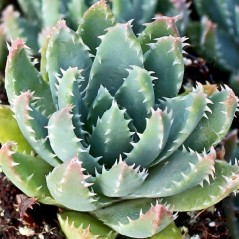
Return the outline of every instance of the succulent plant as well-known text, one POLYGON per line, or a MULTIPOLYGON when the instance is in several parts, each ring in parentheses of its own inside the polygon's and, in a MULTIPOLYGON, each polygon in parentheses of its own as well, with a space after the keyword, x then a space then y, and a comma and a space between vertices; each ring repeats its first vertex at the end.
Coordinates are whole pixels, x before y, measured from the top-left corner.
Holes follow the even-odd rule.
POLYGON ((207 59, 216 61, 219 66, 230 71, 237 72, 239 68, 238 60, 239 53, 238 48, 239 30, 238 32, 239 2, 236 0, 214 0, 210 1, 204 0, 194 0, 193 3, 200 17, 200 22, 192 22, 189 28, 189 35, 193 43, 197 48, 200 53, 207 57, 207 59))
POLYGON ((132 30, 131 21, 124 23, 116 23, 114 16, 103 0, 94 4, 84 15, 77 31, 71 30, 62 19, 51 30, 41 50, 41 63, 40 72, 35 68, 30 56, 30 50, 21 38, 12 42, 9 52, 6 69, 6 88, 10 104, 20 130, 34 151, 31 155, 17 150, 12 142, 5 143, 0 150, 0 164, 7 177, 28 196, 37 198, 39 202, 56 205, 65 209, 59 216, 59 222, 68 238, 115 238, 117 233, 134 238, 145 238, 159 233, 159 238, 168 226, 172 226, 176 216, 173 212, 199 210, 213 205, 239 188, 239 166, 216 160, 215 146, 222 140, 229 130, 237 105, 237 98, 231 89, 226 86, 216 90, 214 86, 200 84, 191 91, 180 94, 184 71, 183 54, 186 38, 180 38, 173 17, 158 17, 146 26, 145 30, 137 37, 132 30))

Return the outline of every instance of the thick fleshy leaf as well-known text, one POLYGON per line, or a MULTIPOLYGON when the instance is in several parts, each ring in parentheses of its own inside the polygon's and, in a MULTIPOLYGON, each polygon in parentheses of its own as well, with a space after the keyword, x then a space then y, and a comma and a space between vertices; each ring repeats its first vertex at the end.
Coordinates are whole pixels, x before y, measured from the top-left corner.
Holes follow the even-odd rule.
POLYGON ((179 227, 178 229, 174 222, 172 223, 163 230, 158 233, 150 238, 153 239, 184 239, 184 237, 181 233, 181 231, 179 227))
POLYGON ((132 71, 130 68, 128 77, 124 81, 124 82, 117 92, 115 96, 116 100, 119 105, 127 110, 127 113, 132 120, 134 125, 139 133, 141 133, 145 130, 146 124, 146 118, 149 118, 151 113, 151 108, 153 108, 155 100, 154 96, 154 92, 152 82, 154 78, 150 76, 150 73, 145 70, 141 68, 136 66, 132 66, 132 71))
POLYGON ((207 114, 207 118, 202 118, 198 125, 192 133, 184 143, 185 147, 188 147, 196 151, 201 152, 205 149, 208 150, 212 146, 217 145, 227 134, 233 120, 237 105, 237 98, 232 90, 226 86, 226 88, 222 88, 222 91, 216 91, 209 99, 214 103, 209 105, 211 113, 207 114))
POLYGON ((155 111, 152 108, 152 114, 150 118, 145 121, 147 121, 145 130, 142 134, 138 134, 140 140, 136 143, 130 143, 134 146, 130 153, 125 153, 127 157, 126 160, 127 164, 131 165, 135 165, 143 167, 148 167, 158 156, 164 147, 169 135, 171 124, 171 117, 164 112, 159 109, 155 111))
POLYGON ((63 161, 68 161, 77 156, 79 160, 83 163, 83 167, 90 173, 94 173, 96 169, 100 169, 100 165, 96 162, 99 160, 91 156, 88 149, 84 148, 80 142, 82 139, 78 138, 74 132, 74 127, 72 121, 73 116, 71 113, 72 107, 66 105, 66 107, 56 112, 50 117, 47 128, 48 130, 48 137, 52 148, 57 156, 63 161))
POLYGON ((124 110, 119 109, 116 102, 114 101, 110 109, 105 112, 102 117, 97 122, 96 126, 93 130, 93 132, 90 138, 90 152, 93 156, 98 157, 103 157, 98 161, 104 164, 108 167, 112 166, 115 162, 118 157, 122 154, 129 151, 131 148, 130 142, 131 138, 130 139, 131 134, 128 127, 129 121, 124 118, 124 110))
POLYGON ((3 144, 8 142, 13 141, 16 143, 17 143, 17 151, 20 152, 27 151, 25 152, 29 153, 33 150, 23 136, 19 128, 17 123, 12 114, 13 114, 9 106, 5 105, 0 105, 0 143, 3 144))
POLYGON ((166 101, 162 103, 160 107, 169 111, 167 112, 172 112, 172 116, 173 122, 170 131, 169 138, 163 150, 157 159, 152 163, 154 164, 166 158, 179 148, 188 137, 194 130, 203 116, 206 110, 210 110, 207 107, 207 98, 203 91, 201 87, 199 87, 194 91, 185 96, 178 96, 170 99, 166 99, 166 101))
POLYGON ((84 103, 81 96, 79 88, 80 88, 80 82, 82 79, 81 74, 82 70, 78 70, 77 68, 72 68, 70 67, 65 71, 62 70, 62 78, 58 77, 58 82, 59 84, 57 88, 58 88, 58 105, 59 109, 61 109, 70 105, 72 106, 72 114, 73 112, 72 122, 74 126, 74 131, 77 136, 83 140, 85 135, 85 133, 82 129, 83 124, 81 119, 82 119, 81 115, 86 114, 85 109, 84 103))
POLYGON ((169 205, 176 211, 190 211, 201 210, 209 207, 217 203, 234 191, 238 190, 239 184, 239 169, 237 165, 233 166, 223 161, 216 161, 215 166, 215 179, 211 179, 209 183, 205 183, 202 188, 202 186, 197 186, 193 188, 181 193, 170 197, 166 197, 161 200, 169 205))
POLYGON ((30 91, 34 92, 35 96, 40 97, 36 104, 36 107, 40 107, 39 110, 45 114, 48 115, 53 112, 54 107, 52 102, 50 90, 48 83, 43 80, 38 72, 30 61, 29 56, 26 51, 27 47, 21 39, 16 39, 18 40, 13 41, 9 52, 6 69, 5 85, 10 103, 14 101, 15 96, 20 95, 20 93, 26 91, 30 90, 30 91))
POLYGON ((178 150, 164 161, 153 167, 148 170, 148 176, 144 182, 143 185, 130 195, 128 196, 129 198, 142 197, 150 197, 148 198, 162 197, 174 195, 183 191, 185 191, 199 184, 203 184, 204 180, 209 180, 209 175, 214 176, 214 161, 216 158, 216 153, 213 148, 209 154, 204 153, 200 155, 195 152, 191 152, 183 151, 178 150), (168 179, 168 175, 170 175, 170 180, 168 179))
POLYGON ((114 229, 117 232, 123 235, 135 238, 144 238, 152 236, 157 233, 161 231, 169 225, 174 219, 174 217, 170 211, 162 205, 159 204, 157 200, 149 199, 137 199, 139 200, 134 200, 122 202, 116 204, 105 208, 94 211, 93 214, 107 225, 114 229))
POLYGON ((27 196, 37 198, 41 202, 47 204, 53 204, 58 205, 51 196, 47 187, 46 182, 45 176, 52 170, 52 166, 51 166, 42 159, 41 158, 12 151, 13 144, 9 143, 8 144, 4 144, 0 150, 0 164, 3 171, 6 176, 10 179, 12 183, 25 193, 27 196))
POLYGON ((81 93, 85 88, 88 81, 89 71, 91 67, 92 62, 89 55, 88 48, 82 41, 81 39, 77 39, 76 34, 72 31, 66 26, 65 21, 61 20, 62 21, 58 21, 57 25, 54 27, 50 37, 46 54, 47 62, 47 68, 49 79, 53 100, 57 108, 57 73, 60 77, 62 75, 60 69, 66 70, 70 67, 76 67, 79 69, 83 69, 82 74, 84 79, 81 83, 81 93))
POLYGON ((156 104, 162 97, 173 97, 177 95, 181 87, 182 82, 184 73, 184 65, 182 53, 183 44, 182 43, 182 39, 179 37, 167 36, 163 36, 165 37, 158 38, 156 43, 149 43, 150 48, 145 54, 145 60, 144 64, 146 70, 154 72, 153 76, 158 78, 154 81, 155 87, 154 85, 155 92, 156 104))
POLYGON ((102 41, 99 47, 91 69, 89 83, 86 89, 86 95, 85 99, 86 103, 90 106, 94 100, 97 93, 101 85, 105 87, 113 97, 117 91, 124 81, 123 78, 127 77, 128 73, 127 70, 130 65, 143 66, 143 56, 141 48, 139 43, 130 26, 130 22, 124 24, 118 24, 115 26, 107 29, 107 33, 100 37, 102 41))
POLYGON ((138 38, 141 44, 142 49, 144 53, 151 48, 147 45, 150 43, 156 42, 155 41, 156 39, 164 36, 168 36, 170 35, 175 37, 179 37, 179 34, 175 24, 176 23, 176 19, 173 17, 161 16, 157 16, 153 22, 146 24, 145 23, 146 27, 144 30, 139 36, 138 38))
POLYGON ((147 175, 146 171, 144 170, 140 171, 139 167, 135 168, 134 166, 128 166, 120 157, 119 161, 114 164, 111 169, 107 170, 103 169, 102 173, 100 174, 96 174, 96 177, 94 181, 94 185, 93 187, 95 191, 103 194, 109 197, 122 197, 132 192, 136 189, 141 186, 147 175))
POLYGON ((89 239, 114 239, 117 237, 117 233, 113 231, 108 227, 94 217, 87 213, 77 212, 68 211, 64 211, 59 214, 58 215, 58 220, 63 231, 68 239, 82 238, 89 239))
POLYGON ((92 127, 96 125, 98 118, 102 118, 103 114, 108 110, 109 110, 112 105, 113 99, 113 98, 106 88, 105 88, 102 86, 101 86, 93 103, 90 109, 88 114, 87 127, 90 133, 91 131, 92 133, 92 127))
POLYGON ((106 29, 115 25, 115 20, 113 15, 109 9, 107 5, 105 0, 100 0, 102 1, 99 1, 93 5, 87 10, 82 18, 77 32, 84 42, 90 49, 92 54, 96 55, 96 49, 100 44, 101 41, 99 37, 100 36, 104 34, 106 29))
POLYGON ((22 133, 28 142, 37 153, 46 161, 51 165, 54 166, 58 165, 60 161, 55 155, 50 145, 48 137, 48 133, 46 127, 48 123, 48 119, 34 108, 32 104, 34 100, 38 100, 33 97, 33 93, 27 91, 22 93, 18 96, 17 96, 14 101, 12 108, 16 119, 20 129, 22 133))
POLYGON ((86 181, 90 178, 90 175, 83 174, 85 170, 82 166, 82 162, 77 159, 79 158, 73 158, 73 159, 55 167, 53 171, 46 177, 47 181, 47 185, 51 194, 57 202, 61 204, 65 207, 73 210, 80 211, 91 211, 109 204, 114 200, 106 199, 102 196, 99 198, 90 187, 93 184, 86 181))

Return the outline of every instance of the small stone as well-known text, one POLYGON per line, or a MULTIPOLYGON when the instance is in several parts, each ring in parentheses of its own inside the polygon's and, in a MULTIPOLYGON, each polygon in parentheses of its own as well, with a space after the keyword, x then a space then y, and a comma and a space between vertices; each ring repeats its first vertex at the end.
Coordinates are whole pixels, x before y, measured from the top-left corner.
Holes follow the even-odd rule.
POLYGON ((216 223, 213 221, 214 222, 210 222, 208 225, 211 227, 215 227, 216 223))
POLYGON ((190 236, 190 239, 201 239, 199 235, 197 234, 195 236, 194 234, 191 238, 190 236))
POLYGON ((19 233, 24 236, 33 236, 35 233, 35 231, 27 227, 19 227, 19 233))
POLYGON ((44 239, 44 235, 42 234, 40 234, 38 235, 39 239, 44 239))

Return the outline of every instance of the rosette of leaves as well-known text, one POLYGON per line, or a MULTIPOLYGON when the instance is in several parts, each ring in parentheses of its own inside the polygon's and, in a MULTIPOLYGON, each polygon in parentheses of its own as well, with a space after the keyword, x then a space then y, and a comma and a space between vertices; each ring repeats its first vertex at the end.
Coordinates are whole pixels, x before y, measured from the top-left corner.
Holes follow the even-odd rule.
MULTIPOLYGON (((237 165, 231 165, 223 161, 217 161, 214 148, 228 132, 237 106, 237 98, 231 89, 225 86, 218 90, 213 87, 199 85, 192 91, 179 95, 184 72, 183 56, 184 38, 179 37, 174 18, 168 17, 159 17, 147 25, 144 31, 137 37, 132 30, 131 22, 115 24, 114 16, 104 1, 99 1, 86 11, 77 32, 72 31, 63 21, 59 21, 49 35, 45 45, 41 50, 41 71, 37 70, 31 61, 29 49, 21 38, 13 41, 10 48, 6 69, 6 88, 10 104, 17 123, 23 135, 34 151, 32 155, 17 150, 14 144, 10 142, 4 144, 0 151, 0 164, 7 177, 28 196, 37 198, 39 202, 56 205, 65 209, 59 216, 59 221, 63 230, 68 238, 116 238, 116 233, 134 238, 145 238, 158 234, 157 238, 163 237, 167 226, 172 227, 175 216, 174 211, 192 211, 210 207, 237 189, 239 185, 239 169, 237 165)), ((13 139, 19 144, 20 139, 13 139)))

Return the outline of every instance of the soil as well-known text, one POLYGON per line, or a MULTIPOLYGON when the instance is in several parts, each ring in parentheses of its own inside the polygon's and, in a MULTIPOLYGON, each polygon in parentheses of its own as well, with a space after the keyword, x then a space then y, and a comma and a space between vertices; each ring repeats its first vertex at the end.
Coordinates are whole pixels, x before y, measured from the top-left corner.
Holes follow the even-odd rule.
POLYGON ((20 191, 0 172, 0 238, 3 239, 63 239, 65 238, 61 232, 56 218, 57 212, 57 208, 52 206, 41 205, 36 203, 32 205, 29 203, 29 199, 20 191))
MULTIPOLYGON (((36 203, 31 205, 31 200, 24 195, 0 172, 0 239, 61 239, 65 238, 62 233, 57 222, 57 207, 42 205, 36 203)), ((180 213, 176 221, 177 226, 181 227, 182 232, 185 236, 185 238, 204 239, 232 239, 230 236, 229 230, 226 223, 226 219, 222 208, 222 204, 217 204, 216 206, 207 210, 196 212, 190 214, 186 213, 180 213)))

